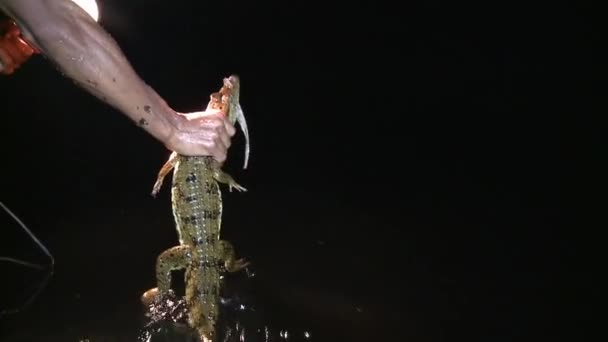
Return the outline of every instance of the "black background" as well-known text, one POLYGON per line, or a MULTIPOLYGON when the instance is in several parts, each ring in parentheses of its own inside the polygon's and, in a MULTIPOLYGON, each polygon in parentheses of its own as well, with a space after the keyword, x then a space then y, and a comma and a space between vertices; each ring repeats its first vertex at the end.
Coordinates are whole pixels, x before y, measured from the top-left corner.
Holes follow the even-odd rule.
MULTIPOLYGON (((250 128, 252 151, 249 169, 242 170, 243 138, 236 135, 225 167, 249 192, 225 193, 223 236, 255 265, 258 302, 270 311, 267 321, 277 326, 312 331, 312 341, 440 341, 461 338, 482 341, 510 341, 532 336, 544 340, 587 334, 575 328, 584 320, 578 294, 595 292, 587 268, 574 262, 583 252, 577 231, 560 228, 570 219, 563 208, 577 200, 563 197, 564 189, 577 187, 565 180, 578 167, 572 141, 599 142, 599 127, 584 121, 590 105, 586 98, 591 57, 583 38, 592 30, 579 8, 561 2, 542 7, 503 1, 487 3, 412 0, 397 7, 369 1, 359 3, 226 1, 102 1, 100 23, 114 36, 140 76, 178 111, 201 110, 224 77, 235 72, 242 78, 241 102, 250 128)), ((3 155, 0 182, 0 200, 11 208, 49 248, 56 258, 56 271, 47 288, 27 311, 3 318, 0 328, 7 340, 73 340, 81 336, 128 334, 138 329, 140 293, 152 286, 155 255, 176 243, 167 186, 156 200, 149 195, 158 170, 170 152, 120 114, 75 86, 42 57, 35 56, 12 76, 0 78, 3 155)), ((2 213, 1 254, 44 263, 44 256, 9 217, 2 213)), ((3 306, 19 304, 40 279, 41 274, 3 262, 3 306)))

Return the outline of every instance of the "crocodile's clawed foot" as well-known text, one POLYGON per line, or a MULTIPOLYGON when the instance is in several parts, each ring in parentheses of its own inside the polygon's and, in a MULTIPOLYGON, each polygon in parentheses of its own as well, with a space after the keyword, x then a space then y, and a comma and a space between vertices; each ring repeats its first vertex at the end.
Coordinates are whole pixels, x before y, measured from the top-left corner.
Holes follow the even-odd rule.
POLYGON ((214 174, 214 179, 219 182, 228 185, 230 193, 231 191, 232 193, 232 188, 234 188, 239 191, 247 191, 246 188, 237 183, 230 175, 226 173, 219 169, 217 169, 214 174))
POLYGON ((143 294, 140 299, 143 305, 148 308, 151 305, 158 305, 167 302, 175 301, 177 300, 176 296, 172 290, 170 290, 166 293, 161 295, 158 288, 152 288, 143 294))
POLYGON ((143 305, 147 308, 153 303, 154 303, 159 296, 158 293, 158 288, 152 288, 144 293, 141 297, 140 299, 143 305))
POLYGON ((145 316, 149 318, 151 322, 167 321, 166 320, 176 323, 186 320, 187 311, 185 301, 182 297, 177 297, 173 291, 169 290, 167 293, 161 294, 156 287, 145 292, 140 299, 146 308, 145 316))
POLYGON ((241 270, 245 268, 251 264, 252 263, 248 261, 244 258, 242 258, 236 260, 229 265, 227 263, 226 267, 227 271, 232 272, 236 272, 241 270))
POLYGON ((242 186, 235 182, 233 182, 229 184, 229 191, 232 192, 232 188, 234 188, 239 191, 242 192, 246 192, 247 190, 246 188, 242 186))
POLYGON ((151 194, 155 198, 158 193, 159 192, 163 182, 162 181, 161 179, 154 184, 153 189, 151 193, 151 194))

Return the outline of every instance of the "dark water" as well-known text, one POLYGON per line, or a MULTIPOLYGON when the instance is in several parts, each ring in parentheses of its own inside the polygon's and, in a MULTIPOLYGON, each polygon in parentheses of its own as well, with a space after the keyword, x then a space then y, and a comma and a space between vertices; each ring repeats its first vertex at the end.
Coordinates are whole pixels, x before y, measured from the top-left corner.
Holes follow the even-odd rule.
MULTIPOLYGON (((501 212, 476 223, 473 215, 464 217, 444 207, 442 216, 450 213, 448 224, 430 216, 421 217, 400 210, 401 224, 375 216, 363 207, 354 208, 350 199, 328 194, 320 198, 298 191, 299 198, 286 194, 294 190, 257 190, 273 194, 248 206, 257 186, 252 186, 248 195, 227 194, 223 235, 234 244, 238 254, 251 260, 250 277, 243 273, 228 277, 226 298, 232 301, 226 310, 229 321, 224 323, 235 331, 245 328, 246 341, 328 341, 401 340, 434 341, 454 336, 474 336, 478 338, 505 339, 532 334, 551 334, 552 318, 546 316, 553 304, 555 285, 565 280, 559 275, 565 264, 555 264, 550 248, 561 248, 544 230, 542 236, 525 233, 513 211, 501 212), (515 241, 511 235, 526 234, 528 240, 515 241), (487 228, 488 223, 504 229, 500 232, 487 228), (542 253, 535 250, 541 243, 554 245, 543 247, 542 253)), ((38 231, 41 239, 56 256, 55 273, 45 289, 26 311, 2 318, 2 341, 139 341, 147 322, 138 296, 154 285, 154 261, 158 253, 176 242, 166 191, 165 199, 152 200, 145 195, 121 198, 106 202, 90 200, 95 204, 74 214, 68 209, 62 215, 37 211, 36 215, 22 218, 38 231)), ((3 264, 3 303, 18 305, 45 274, 13 265, 3 264)), ((2 251, 10 255, 43 263, 45 258, 11 220, 2 218, 4 236, 2 251)), ((183 341, 185 335, 165 328, 150 341, 183 341)))
MULTIPOLYGON (((70 231, 70 235, 44 234, 41 238, 56 258, 55 272, 43 291, 26 310, 2 318, 3 341, 29 341, 38 340, 77 341, 83 339, 94 341, 136 341, 156 326, 144 329, 148 322, 138 296, 154 285, 153 271, 155 255, 176 241, 173 231, 169 208, 162 209, 162 204, 168 205, 168 200, 150 200, 142 196, 141 201, 150 207, 125 211, 122 206, 80 213, 79 223, 63 221, 55 232, 70 231), (148 213, 165 211, 164 217, 152 218, 148 213), (108 217, 108 213, 115 210, 114 217, 108 217), (112 220, 123 224, 111 224, 112 220)), ((237 247, 237 252, 254 262, 247 272, 227 276, 226 283, 224 325, 235 335, 244 333, 245 341, 294 341, 359 340, 391 328, 386 319, 397 308, 398 290, 394 288, 394 302, 378 307, 375 301, 380 291, 391 289, 391 284, 372 286, 381 271, 372 272, 364 265, 358 265, 356 259, 362 257, 344 248, 344 243, 327 239, 312 240, 280 233, 273 240, 251 238, 258 233, 246 232, 241 236, 227 227, 249 220, 246 213, 241 221, 225 218, 225 233, 237 247), (341 278, 347 273, 353 274, 348 278, 341 278)), ((42 279, 46 273, 8 264, 2 264, 5 275, 3 305, 19 305, 42 279)), ((2 239, 11 244, 2 248, 11 255, 43 263, 45 258, 11 220, 5 215, 2 221, 6 231, 13 229, 12 239, 2 239)), ((168 340, 166 327, 150 341, 168 340)), ((287 220, 286 214, 277 214, 274 220, 287 220)), ((178 273, 176 278, 179 290, 183 286, 178 273)), ((249 215, 255 215, 255 210, 249 209, 249 215)), ((227 201, 227 212, 232 201, 227 201)), ((304 227, 311 223, 299 222, 304 227)))

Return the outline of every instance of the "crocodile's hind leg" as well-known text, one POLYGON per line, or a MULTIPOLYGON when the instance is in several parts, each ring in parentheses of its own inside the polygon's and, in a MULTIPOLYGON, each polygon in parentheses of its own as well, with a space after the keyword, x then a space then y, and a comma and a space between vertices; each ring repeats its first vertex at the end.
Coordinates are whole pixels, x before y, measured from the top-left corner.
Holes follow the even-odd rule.
POLYGON ((243 258, 240 259, 236 259, 235 251, 234 248, 230 242, 221 240, 219 242, 221 260, 224 262, 225 269, 229 272, 236 272, 241 270, 251 264, 247 261, 243 258))
POLYGON ((224 172, 218 168, 217 167, 213 175, 214 178, 217 182, 225 184, 229 186, 229 191, 231 192, 233 187, 239 191, 248 191, 244 187, 240 185, 228 174, 224 172))
POLYGON ((159 294, 161 298, 170 292, 171 284, 171 271, 187 268, 190 262, 191 256, 190 246, 184 245, 180 245, 168 249, 163 252, 157 257, 156 270, 157 287, 149 290, 144 293, 141 298, 142 303, 147 306, 156 300, 159 294))

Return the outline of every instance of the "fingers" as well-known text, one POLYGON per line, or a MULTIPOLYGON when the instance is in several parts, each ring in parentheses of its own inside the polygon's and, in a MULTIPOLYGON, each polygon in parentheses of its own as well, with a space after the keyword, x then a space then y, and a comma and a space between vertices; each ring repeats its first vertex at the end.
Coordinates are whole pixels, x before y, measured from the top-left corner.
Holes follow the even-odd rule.
POLYGON ((181 126, 176 137, 178 139, 171 146, 172 150, 182 155, 199 156, 211 156, 222 164, 227 158, 227 151, 231 143, 231 139, 230 130, 234 131, 234 127, 227 126, 222 116, 218 115, 212 115, 189 120, 181 126))
POLYGON ((15 44, 19 49, 22 55, 23 55, 24 61, 28 59, 30 57, 35 53, 34 49, 26 42, 20 37, 16 37, 13 39, 15 42, 15 44))
POLYGON ((19 65, 23 63, 29 56, 23 54, 19 47, 14 39, 7 39, 5 44, 3 45, 3 49, 12 57, 13 61, 14 64, 19 65))
POLYGON ((12 57, 2 48, 2 45, 0 45, 0 63, 1 67, 0 69, 0 73, 5 74, 11 74, 14 70, 14 65, 12 57))
POLYGON ((225 148, 221 149, 218 147, 216 147, 212 154, 212 157, 221 165, 226 161, 227 157, 227 149, 225 148))
POLYGON ((208 132, 201 142, 201 143, 209 153, 205 155, 210 155, 219 162, 222 163, 226 160, 228 147, 220 137, 218 133, 214 131, 208 132))
POLYGON ((210 130, 209 135, 214 139, 219 139, 223 144, 226 148, 230 147, 231 143, 230 137, 234 135, 234 127, 228 122, 221 117, 216 117, 212 118, 207 118, 203 119, 202 127, 204 127, 210 130))
POLYGON ((4 38, 0 38, 0 63, 2 66, 1 73, 6 74, 11 74, 30 58, 34 51, 30 46, 18 37, 8 36, 4 38))
POLYGON ((213 140, 216 146, 215 145, 214 157, 218 162, 223 163, 226 159, 228 150, 231 145, 231 138, 235 135, 236 131, 235 127, 226 119, 222 116, 218 116, 216 120, 213 120, 212 127, 215 134, 212 135, 213 140))
POLYGON ((189 156, 211 156, 219 162, 222 163, 226 160, 227 153, 227 149, 220 139, 213 138, 213 134, 210 135, 202 132, 180 132, 174 136, 173 140, 166 143, 167 148, 182 155, 189 156))
POLYGON ((235 126, 231 124, 228 120, 223 118, 224 125, 227 132, 230 137, 234 136, 236 132, 235 126))
POLYGON ((231 145, 231 138, 235 135, 236 131, 235 127, 225 118, 221 112, 213 113, 207 110, 202 112, 178 113, 182 120, 177 127, 175 135, 171 136, 170 141, 165 141, 165 145, 171 150, 183 155, 194 156, 211 156, 221 164, 226 160, 228 150, 231 145))

